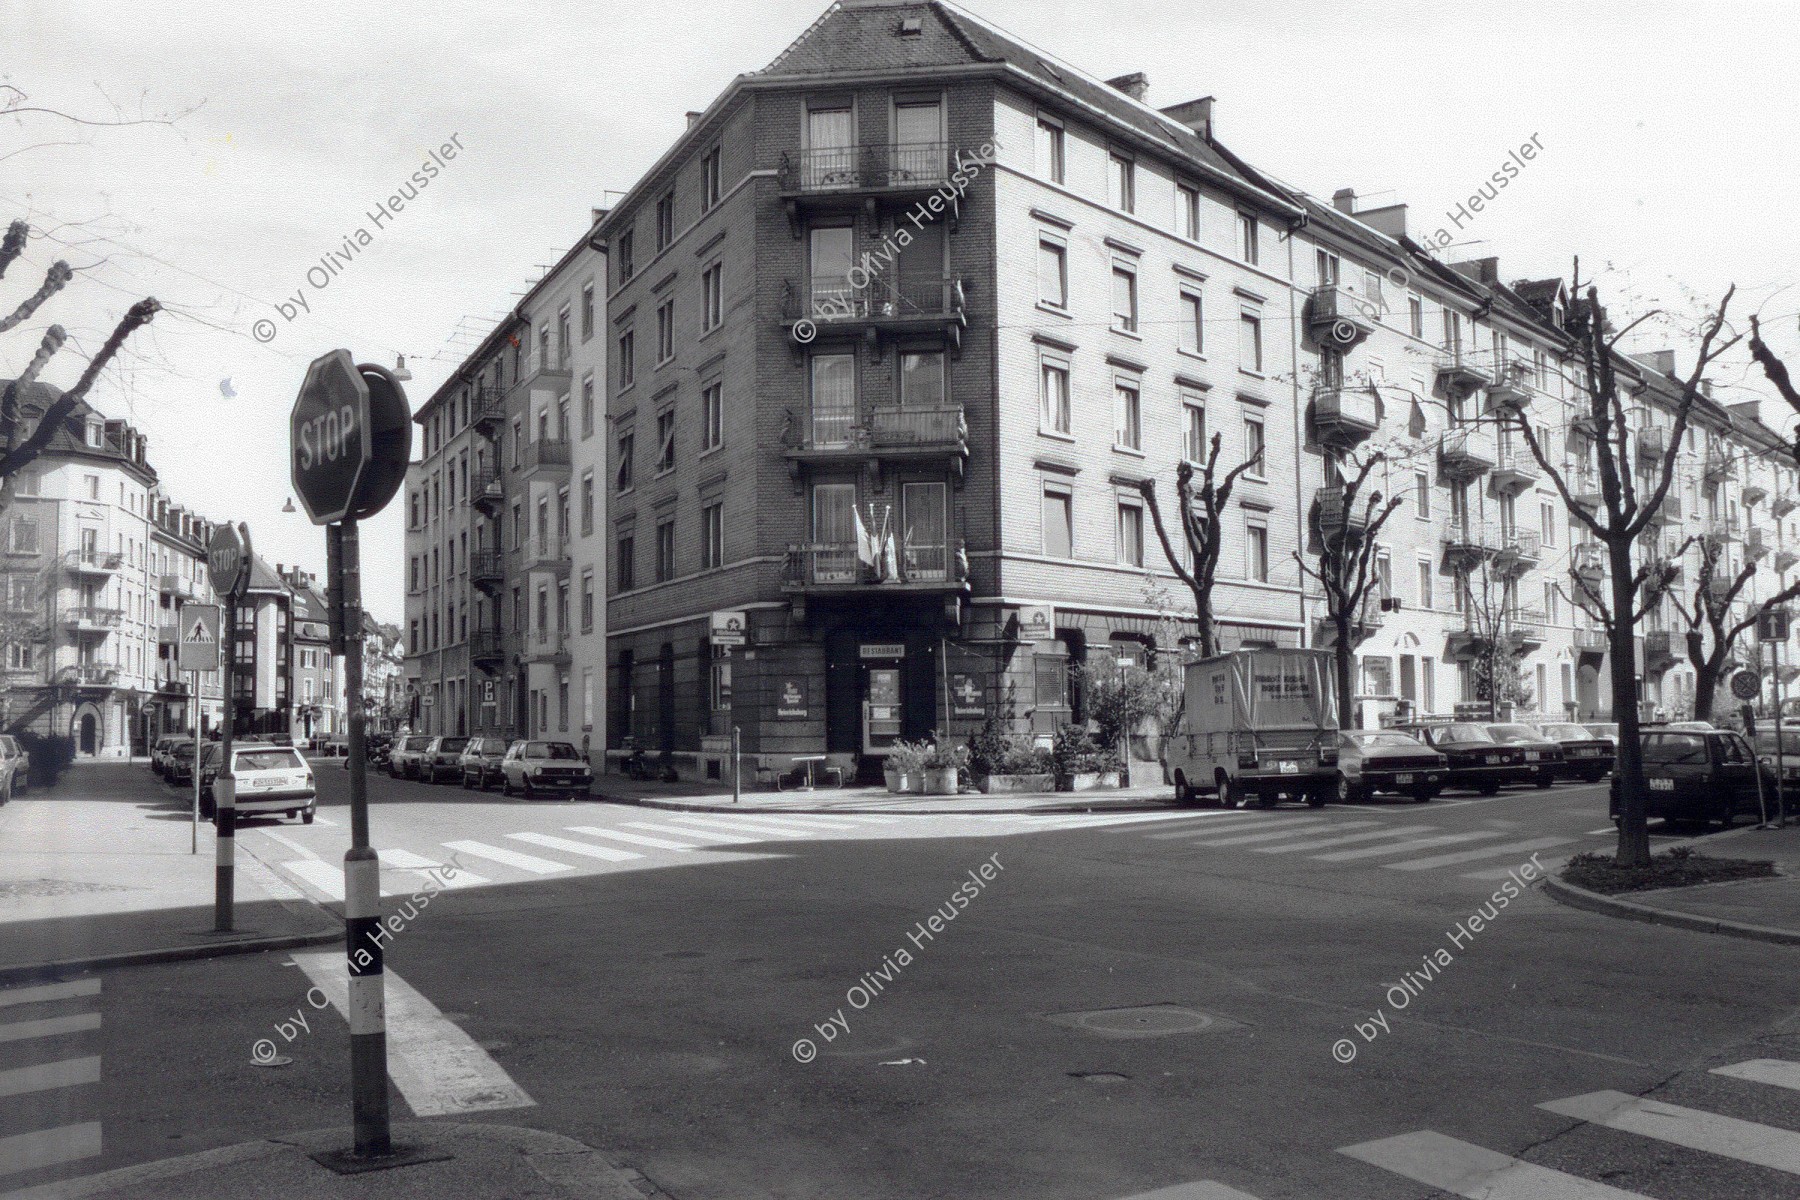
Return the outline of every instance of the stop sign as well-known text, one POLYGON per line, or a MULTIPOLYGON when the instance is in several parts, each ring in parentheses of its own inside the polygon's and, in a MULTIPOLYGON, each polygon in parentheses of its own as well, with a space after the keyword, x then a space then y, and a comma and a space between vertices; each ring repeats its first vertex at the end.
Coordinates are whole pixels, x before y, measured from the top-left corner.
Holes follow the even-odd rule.
POLYGON ((208 566, 216 592, 221 598, 241 596, 248 581, 250 549, 246 527, 241 531, 227 522, 216 528, 207 546, 208 566))
POLYGON ((341 521, 352 512, 359 482, 373 455, 370 421, 370 391, 348 350, 338 348, 311 363, 291 414, 292 450, 292 477, 295 489, 315 525, 341 521))

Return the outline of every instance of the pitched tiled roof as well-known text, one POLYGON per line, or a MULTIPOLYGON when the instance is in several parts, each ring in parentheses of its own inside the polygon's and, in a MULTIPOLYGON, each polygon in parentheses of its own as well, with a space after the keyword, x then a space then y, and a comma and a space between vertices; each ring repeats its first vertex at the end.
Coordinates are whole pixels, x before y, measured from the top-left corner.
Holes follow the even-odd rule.
MULTIPOLYGON (((90 419, 105 421, 105 417, 85 401, 77 401, 49 442, 45 446, 39 456, 74 455, 111 459, 155 479, 155 469, 136 463, 117 442, 116 437, 109 435, 103 448, 87 444, 85 433, 87 423, 90 419)), ((18 408, 20 419, 34 425, 64 394, 64 390, 40 381, 35 381, 19 392, 18 408)), ((13 380, 0 380, 0 391, 12 384, 13 380)))

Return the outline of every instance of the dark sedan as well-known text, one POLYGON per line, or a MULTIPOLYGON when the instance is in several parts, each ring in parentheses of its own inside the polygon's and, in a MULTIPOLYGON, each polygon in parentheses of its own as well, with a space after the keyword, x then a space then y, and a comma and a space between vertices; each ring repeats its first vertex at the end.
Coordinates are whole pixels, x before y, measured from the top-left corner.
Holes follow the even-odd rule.
POLYGON ((1496 742, 1521 749, 1526 763, 1533 768, 1531 779, 1539 788, 1549 788, 1564 771, 1564 755, 1560 744, 1546 737, 1528 725, 1512 723, 1497 723, 1486 726, 1496 742))
POLYGON ((1767 728, 1761 729, 1754 738, 1754 748, 1760 763, 1772 773, 1779 766, 1781 777, 1781 792, 1785 807, 1791 810, 1800 802, 1800 729, 1791 724, 1783 724, 1780 737, 1780 763, 1777 763, 1775 730, 1767 728))
POLYGON ((1408 795, 1418 802, 1430 801, 1440 791, 1447 776, 1446 757, 1406 732, 1383 731, 1351 731, 1340 734, 1338 798, 1343 804, 1363 800, 1377 793, 1396 793, 1408 795))
POLYGON ((1574 723, 1546 723, 1537 727, 1543 736, 1558 743, 1562 748, 1566 775, 1594 783, 1605 777, 1612 768, 1616 755, 1616 743, 1614 739, 1597 735, 1588 727, 1574 723))
POLYGON ((1401 731, 1413 734, 1444 755, 1447 761, 1446 787, 1470 788, 1484 795, 1494 795, 1503 785, 1529 783, 1535 774, 1535 767, 1526 765, 1523 748, 1515 746, 1502 746, 1482 725, 1466 722, 1401 726, 1401 731))
POLYGON ((493 783, 503 781, 501 763, 510 745, 508 739, 496 737, 479 737, 470 739, 461 756, 460 763, 462 783, 465 788, 485 790, 493 783))
MULTIPOLYGON (((1771 803, 1776 782, 1773 767, 1759 763, 1747 740, 1735 732, 1712 730, 1674 730, 1664 728, 1642 734, 1641 751, 1646 787, 1646 817, 1661 817, 1672 823, 1688 821, 1729 826, 1740 812, 1759 816, 1771 803)), ((1608 809, 1614 822, 1619 821, 1621 801, 1619 779, 1614 776, 1608 809)))

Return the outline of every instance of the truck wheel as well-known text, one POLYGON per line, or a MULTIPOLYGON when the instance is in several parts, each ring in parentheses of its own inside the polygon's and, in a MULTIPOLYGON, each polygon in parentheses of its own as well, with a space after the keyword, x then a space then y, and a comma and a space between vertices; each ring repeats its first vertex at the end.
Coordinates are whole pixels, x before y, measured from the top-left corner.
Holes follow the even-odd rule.
POLYGON ((1216 777, 1216 792, 1220 806, 1228 809, 1240 807, 1245 799, 1242 790, 1234 784, 1233 780, 1221 770, 1216 777))
POLYGON ((1177 773, 1174 783, 1176 807, 1195 807, 1196 799, 1194 791, 1189 787, 1183 774, 1177 773))

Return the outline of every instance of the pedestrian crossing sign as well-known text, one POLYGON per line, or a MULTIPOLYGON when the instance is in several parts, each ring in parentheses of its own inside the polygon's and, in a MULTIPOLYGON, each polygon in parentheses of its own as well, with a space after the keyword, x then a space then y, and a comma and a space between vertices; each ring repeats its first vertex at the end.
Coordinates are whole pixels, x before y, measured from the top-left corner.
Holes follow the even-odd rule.
POLYGON ((218 670, 220 662, 220 638, 221 610, 217 605, 197 604, 184 604, 180 607, 178 619, 178 668, 182 670, 205 671, 218 670))

